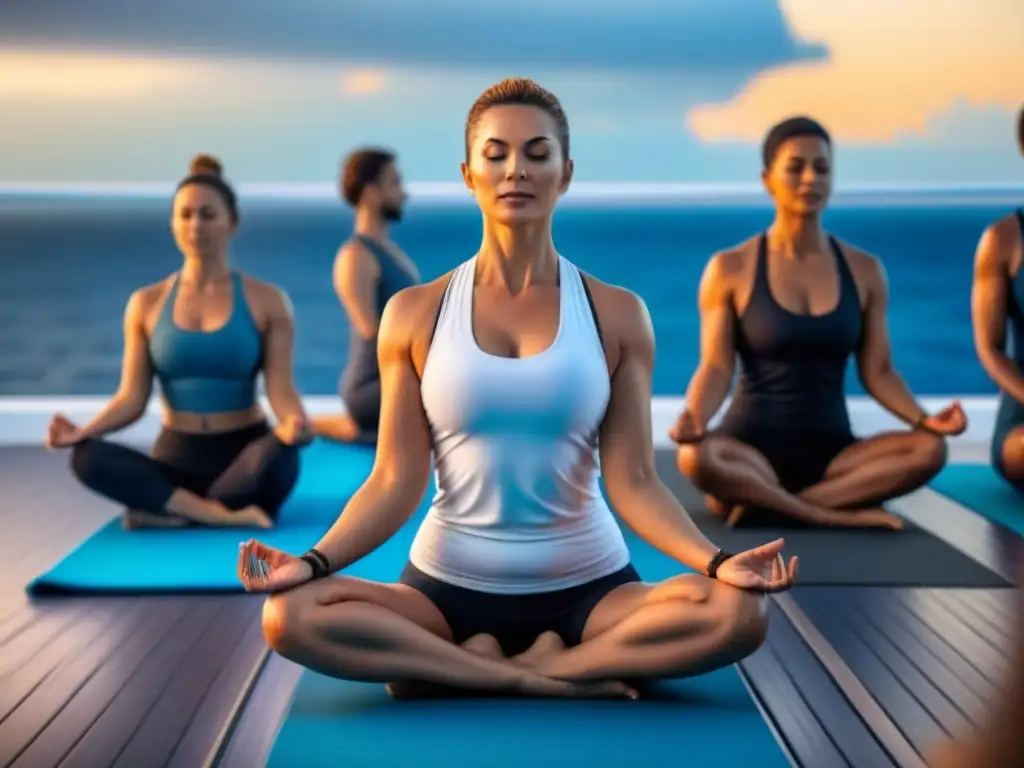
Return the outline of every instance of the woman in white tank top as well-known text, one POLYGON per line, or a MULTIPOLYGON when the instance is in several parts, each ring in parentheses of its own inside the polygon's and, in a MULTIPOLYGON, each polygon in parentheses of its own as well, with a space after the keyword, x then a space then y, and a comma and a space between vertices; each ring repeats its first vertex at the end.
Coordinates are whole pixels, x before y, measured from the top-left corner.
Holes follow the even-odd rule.
POLYGON ((240 577, 250 591, 273 592, 264 609, 264 635, 278 653, 324 674, 353 680, 397 683, 394 692, 418 683, 552 696, 636 696, 620 680, 687 676, 735 662, 757 649, 767 632, 762 593, 788 588, 795 575, 795 561, 783 562, 781 540, 731 557, 706 539, 655 474, 651 428, 651 380, 655 343, 644 303, 633 294, 585 276, 555 251, 551 234, 552 209, 572 178, 567 120, 556 97, 528 80, 508 80, 482 94, 467 120, 464 178, 485 216, 483 244, 475 257, 435 282, 401 291, 385 307, 379 334, 382 404, 376 462, 370 477, 317 546, 298 558, 250 541, 240 552, 240 577), (428 484, 434 452, 437 492, 397 585, 333 576, 385 543, 412 516, 428 484), (641 582, 615 521, 598 488, 600 473, 615 511, 642 538, 694 571, 654 585, 641 582))

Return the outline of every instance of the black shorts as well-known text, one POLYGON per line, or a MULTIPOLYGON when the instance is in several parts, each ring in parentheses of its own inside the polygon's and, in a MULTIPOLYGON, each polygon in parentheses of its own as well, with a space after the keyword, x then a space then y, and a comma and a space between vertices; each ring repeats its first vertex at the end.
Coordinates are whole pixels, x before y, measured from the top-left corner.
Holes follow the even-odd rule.
MULTIPOLYGON (((830 465, 841 452, 857 442, 857 438, 849 430, 803 430, 790 432, 776 429, 760 429, 753 426, 724 425, 715 432, 732 438, 755 449, 768 461, 783 488, 790 493, 797 493, 823 480, 830 465)), ((745 515, 737 526, 799 527, 805 524, 771 510, 757 510, 755 514, 745 515)))
POLYGON ((453 634, 453 641, 458 645, 478 634, 494 635, 508 657, 526 651, 543 632, 555 631, 568 648, 581 644, 585 625, 596 605, 608 594, 621 585, 642 581, 632 564, 608 575, 575 587, 544 593, 513 595, 485 593, 448 584, 425 574, 408 562, 398 581, 420 591, 440 610, 453 634))
POLYGON ((857 442, 857 438, 849 431, 800 431, 788 432, 750 428, 725 427, 714 430, 752 447, 765 457, 776 474, 782 487, 791 493, 795 493, 820 482, 824 477, 829 466, 842 451, 857 442))

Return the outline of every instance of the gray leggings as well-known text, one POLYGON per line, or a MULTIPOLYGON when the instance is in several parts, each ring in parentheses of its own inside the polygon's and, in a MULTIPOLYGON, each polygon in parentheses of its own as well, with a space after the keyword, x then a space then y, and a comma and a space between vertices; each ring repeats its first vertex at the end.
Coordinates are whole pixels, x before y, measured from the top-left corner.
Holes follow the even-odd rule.
POLYGON ((351 386, 342 385, 340 395, 349 415, 364 433, 376 433, 378 429, 381 400, 381 387, 379 377, 351 386))

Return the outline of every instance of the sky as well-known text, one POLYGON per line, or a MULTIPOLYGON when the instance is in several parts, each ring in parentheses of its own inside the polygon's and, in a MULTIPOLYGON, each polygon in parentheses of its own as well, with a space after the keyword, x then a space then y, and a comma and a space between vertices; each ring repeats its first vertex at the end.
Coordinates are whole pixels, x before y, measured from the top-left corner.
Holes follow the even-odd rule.
POLYGON ((758 183, 758 142, 774 121, 797 113, 817 117, 834 135, 839 185, 991 185, 1024 183, 1024 167, 1014 136, 1015 116, 1024 99, 1024 4, 1018 0, 492 0, 187 0, 145 3, 122 0, 2 0, 0 21, 0 184, 165 183, 181 177, 195 152, 217 154, 235 183, 330 184, 345 153, 358 145, 386 145, 398 150, 405 178, 418 182, 458 183, 465 115, 477 94, 505 76, 529 76, 559 95, 570 121, 578 182, 758 183))

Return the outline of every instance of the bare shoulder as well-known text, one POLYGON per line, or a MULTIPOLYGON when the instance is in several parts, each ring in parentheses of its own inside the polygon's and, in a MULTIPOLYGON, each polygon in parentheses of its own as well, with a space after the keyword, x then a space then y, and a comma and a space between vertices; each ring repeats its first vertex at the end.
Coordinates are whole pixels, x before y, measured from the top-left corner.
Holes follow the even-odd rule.
POLYGON ((170 275, 158 281, 141 287, 133 291, 128 300, 125 311, 125 315, 143 322, 156 310, 161 306, 171 286, 175 275, 170 275))
POLYGON ((752 285, 752 276, 756 267, 760 234, 737 244, 714 253, 708 261, 701 277, 698 292, 699 296, 698 303, 703 308, 717 306, 732 301, 734 295, 745 293, 740 287, 752 285))
POLYGON ((243 275, 243 287, 246 297, 252 306, 261 312, 271 316, 291 316, 293 312, 293 307, 287 292, 275 284, 257 279, 248 275, 243 275))
POLYGON ((365 245, 357 238, 353 237, 342 244, 337 251, 334 264, 336 270, 345 269, 380 269, 377 260, 365 245))
POLYGON ((580 273, 590 291, 606 348, 610 352, 635 347, 653 350, 654 342, 654 333, 653 326, 646 302, 637 294, 625 288, 604 282, 582 271, 580 273))
POLYGON ((979 241, 978 250, 985 253, 989 259, 997 260, 1009 265, 1016 253, 1024 247, 1024 234, 1021 230, 1020 222, 1016 213, 1012 213, 1001 218, 985 228, 979 241))
POLYGON ((428 341, 447 286, 454 271, 429 282, 419 284, 400 290, 389 299, 382 313, 379 336, 381 340, 393 341, 402 340, 408 343, 413 343, 422 337, 428 341))
POLYGON ((872 284, 886 281, 886 271, 882 259, 876 255, 858 246, 835 237, 834 239, 838 244, 855 278, 859 284, 872 284))
POLYGON ((756 263, 761 236, 755 235, 737 244, 721 250, 713 254, 709 260, 705 270, 705 277, 711 276, 726 281, 741 277, 751 270, 756 263))

